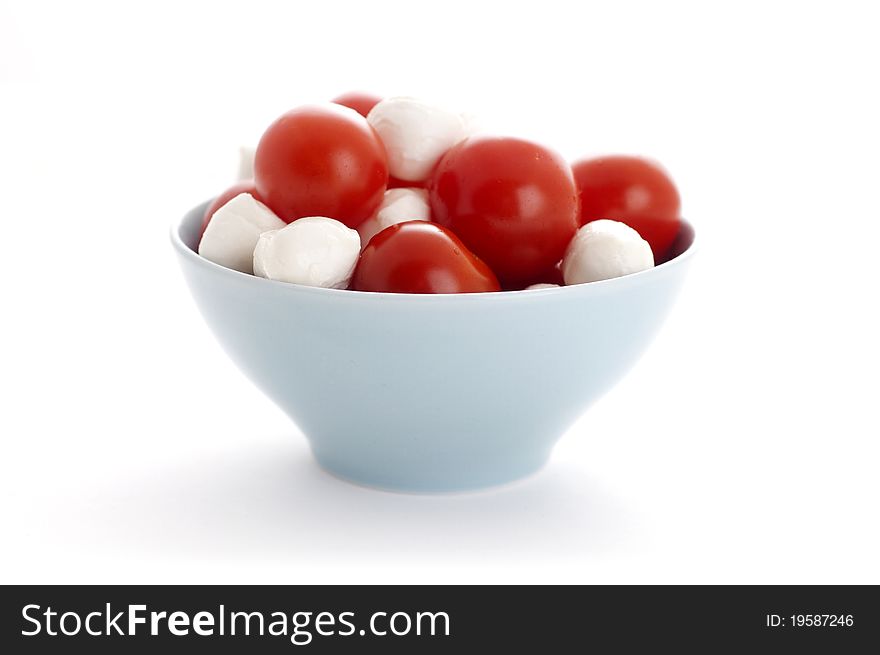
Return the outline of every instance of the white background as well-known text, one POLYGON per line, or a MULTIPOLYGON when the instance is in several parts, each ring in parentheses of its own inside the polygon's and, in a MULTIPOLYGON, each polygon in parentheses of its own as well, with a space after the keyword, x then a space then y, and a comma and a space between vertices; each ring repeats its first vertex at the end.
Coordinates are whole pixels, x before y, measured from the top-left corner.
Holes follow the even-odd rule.
POLYGON ((878 379, 880 208, 880 118, 877 21, 869 3, 710 3, 442 2, 153 3, 0 3, 0 282, 2 286, 0 451, 0 582, 824 582, 880 582, 878 379), (351 88, 430 97, 480 114, 489 129, 546 141, 569 157, 612 151, 654 155, 672 171, 703 244, 681 299, 652 348, 624 382, 592 408, 560 442, 547 469, 528 481, 486 493, 435 497, 396 495, 346 485, 318 470, 298 430, 233 368, 202 323, 173 260, 166 230, 185 211, 233 182, 239 144, 255 143, 267 122, 297 103, 323 100, 351 88))

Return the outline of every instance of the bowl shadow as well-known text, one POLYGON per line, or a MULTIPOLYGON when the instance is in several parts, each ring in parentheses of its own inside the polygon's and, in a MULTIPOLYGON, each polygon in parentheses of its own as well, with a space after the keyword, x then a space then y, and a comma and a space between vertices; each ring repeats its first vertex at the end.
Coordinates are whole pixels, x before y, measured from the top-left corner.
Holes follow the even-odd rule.
POLYGON ((632 510, 602 487, 584 479, 583 472, 558 461, 523 481, 486 491, 440 495, 412 495, 368 489, 340 481, 318 467, 301 440, 291 440, 288 434, 283 440, 185 463, 175 463, 137 479, 118 482, 99 493, 115 497, 114 510, 87 518, 106 548, 122 549, 131 558, 253 559, 302 562, 308 565, 367 566, 383 562, 440 563, 447 565, 460 561, 475 561, 575 560, 628 549, 641 527, 632 510))

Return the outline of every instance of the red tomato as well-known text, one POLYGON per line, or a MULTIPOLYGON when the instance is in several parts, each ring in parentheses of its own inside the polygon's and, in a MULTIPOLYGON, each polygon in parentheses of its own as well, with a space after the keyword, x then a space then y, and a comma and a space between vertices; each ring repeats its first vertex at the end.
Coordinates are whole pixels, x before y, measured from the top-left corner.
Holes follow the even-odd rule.
POLYGON ((489 265, 506 287, 521 287, 537 281, 561 259, 568 244, 577 230, 577 194, 570 167, 560 155, 542 146, 518 138, 472 137, 451 148, 438 163, 429 184, 432 217, 439 224, 451 228, 472 251, 489 265))
POLYGON ((242 193, 250 193, 256 200, 261 200, 256 190, 254 180, 242 180, 229 188, 219 195, 215 199, 206 209, 202 222, 200 234, 203 234, 213 214, 221 207, 238 195, 242 193))
POLYGON ((367 93, 354 91, 343 94, 333 99, 331 102, 353 109, 363 116, 366 117, 369 112, 383 98, 367 93))
POLYGON ((635 229, 650 245, 655 257, 659 261, 670 247, 680 228, 680 198, 674 183, 660 166, 645 159, 631 156, 607 156, 579 161, 572 166, 580 197, 580 224, 603 218, 617 220, 635 229))
POLYGON ((425 221, 410 221, 390 226, 372 238, 362 253, 354 273, 351 288, 360 291, 407 293, 461 293, 499 291, 500 287, 497 279, 489 267, 468 250, 453 233, 433 223, 425 221))
POLYGON ((257 147, 255 158, 255 179, 257 189, 266 204, 281 218, 288 223, 305 216, 322 216, 336 219, 353 228, 371 216, 381 202, 388 178, 387 162, 384 147, 376 133, 363 117, 346 108, 333 104, 322 106, 304 106, 285 113, 266 130, 257 147))
POLYGON ((425 182, 419 181, 411 181, 401 180, 390 175, 387 185, 387 189, 402 188, 421 188, 425 186, 425 182))
POLYGON ((547 283, 556 284, 560 286, 564 286, 564 280, 561 269, 561 262, 559 262, 539 277, 537 283, 547 283))

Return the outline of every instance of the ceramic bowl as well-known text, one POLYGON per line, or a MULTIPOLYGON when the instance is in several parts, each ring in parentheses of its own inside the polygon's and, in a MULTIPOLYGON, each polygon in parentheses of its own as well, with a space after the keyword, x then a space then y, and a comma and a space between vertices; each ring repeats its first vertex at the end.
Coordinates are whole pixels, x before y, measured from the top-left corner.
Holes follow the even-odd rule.
POLYGON ((356 483, 393 490, 428 492, 464 490, 498 485, 531 474, 543 466, 557 440, 580 415, 626 373, 649 344, 674 301, 694 252, 694 229, 685 223, 672 258, 648 271, 596 283, 540 290, 474 294, 430 295, 370 293, 307 287, 263 279, 229 270, 200 257, 195 251, 205 203, 193 209, 172 230, 172 241, 193 297, 210 329, 240 370, 291 418, 307 438, 319 464, 333 474, 356 483))

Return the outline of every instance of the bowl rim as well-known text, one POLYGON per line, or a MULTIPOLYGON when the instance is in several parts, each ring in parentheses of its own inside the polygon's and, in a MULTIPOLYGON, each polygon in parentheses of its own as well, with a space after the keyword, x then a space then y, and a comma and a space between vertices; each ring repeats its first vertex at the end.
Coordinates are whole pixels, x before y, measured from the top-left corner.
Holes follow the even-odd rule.
POLYGON ((170 230, 170 241, 179 255, 206 270, 222 276, 229 276, 242 282, 259 286, 268 285, 294 292, 330 297, 356 298, 382 300, 432 302, 450 302, 453 298, 457 301, 474 302, 489 300, 545 297, 572 293, 589 289, 596 291, 607 291, 634 283, 684 265, 693 257, 699 245, 697 232, 692 223, 685 219, 681 219, 682 227, 690 229, 692 236, 691 243, 682 253, 654 267, 635 273, 615 278, 580 284, 537 289, 505 290, 494 292, 427 294, 358 291, 354 290, 315 287, 268 279, 234 270, 215 263, 201 256, 184 242, 180 233, 189 221, 196 222, 213 198, 192 208, 172 223, 170 230))

